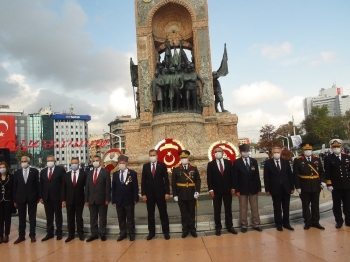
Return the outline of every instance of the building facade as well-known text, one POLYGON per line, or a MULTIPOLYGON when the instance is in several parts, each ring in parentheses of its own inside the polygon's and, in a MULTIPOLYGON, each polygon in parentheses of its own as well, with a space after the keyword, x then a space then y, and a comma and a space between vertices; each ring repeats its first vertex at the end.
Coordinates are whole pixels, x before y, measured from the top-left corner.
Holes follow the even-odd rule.
POLYGON ((125 116, 117 116, 114 121, 110 122, 108 125, 110 128, 110 132, 109 130, 110 136, 110 148, 116 148, 120 150, 124 155, 125 151, 125 136, 122 129, 122 124, 131 120, 131 115, 127 115, 125 116))
POLYGON ((92 157, 96 155, 100 156, 102 158, 104 155, 110 148, 110 135, 107 133, 103 133, 105 134, 90 134, 89 137, 89 142, 90 146, 89 148, 90 162, 92 162, 92 157), (95 142, 100 141, 106 141, 108 140, 109 142, 107 143, 103 143, 103 145, 95 142))

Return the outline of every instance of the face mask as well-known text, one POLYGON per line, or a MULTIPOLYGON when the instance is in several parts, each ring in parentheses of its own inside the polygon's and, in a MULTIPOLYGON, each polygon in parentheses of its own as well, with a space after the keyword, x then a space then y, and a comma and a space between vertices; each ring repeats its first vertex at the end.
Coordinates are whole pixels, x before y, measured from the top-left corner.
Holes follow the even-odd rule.
POLYGON ((47 161, 47 166, 50 168, 54 167, 55 163, 56 162, 50 161, 48 163, 47 161))
POLYGON ((21 167, 25 169, 30 165, 26 162, 22 162, 24 163, 21 163, 21 167))
POLYGON ((98 168, 100 166, 100 162, 98 161, 94 161, 93 164, 94 168, 98 168))
POLYGON ((241 152, 242 156, 242 157, 246 158, 249 157, 249 152, 241 152))
POLYGON ((214 154, 216 159, 221 159, 222 157, 222 152, 215 152, 214 154))
POLYGON ((157 156, 150 156, 149 159, 150 157, 150 162, 154 163, 155 162, 157 161, 157 156))
POLYGON ((1 173, 6 173, 7 172, 6 168, 0 168, 0 173, 3 174, 1 173))
POLYGON ((188 163, 188 159, 186 158, 181 158, 181 160, 180 160, 182 165, 187 165, 188 163))
POLYGON ((333 148, 333 152, 336 154, 340 154, 341 152, 341 148, 333 148))
POLYGON ((304 155, 308 157, 312 155, 312 150, 305 150, 304 153, 304 155))
POLYGON ((126 164, 119 164, 119 169, 123 171, 126 169, 126 164))
POLYGON ((77 171, 79 167, 78 164, 71 164, 71 169, 75 171, 76 169, 77 171))
POLYGON ((274 159, 278 160, 279 158, 280 160, 280 153, 274 153, 273 155, 274 159))

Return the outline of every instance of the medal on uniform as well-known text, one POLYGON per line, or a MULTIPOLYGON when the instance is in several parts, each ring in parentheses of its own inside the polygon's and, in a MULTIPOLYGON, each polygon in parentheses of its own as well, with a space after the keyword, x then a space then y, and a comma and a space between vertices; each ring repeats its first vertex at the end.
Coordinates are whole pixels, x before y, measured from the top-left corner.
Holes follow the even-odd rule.
POLYGON ((251 170, 254 171, 255 169, 254 165, 253 167, 252 165, 251 170))

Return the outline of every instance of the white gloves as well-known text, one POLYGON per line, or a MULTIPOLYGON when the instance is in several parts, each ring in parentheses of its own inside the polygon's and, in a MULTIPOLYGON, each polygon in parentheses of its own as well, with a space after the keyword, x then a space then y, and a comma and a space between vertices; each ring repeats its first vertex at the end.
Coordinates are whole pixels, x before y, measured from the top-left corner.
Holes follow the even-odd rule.
POLYGON ((296 190, 300 195, 301 193, 301 189, 296 189, 296 190))
POLYGON ((178 202, 178 196, 174 196, 174 201, 178 202))
POLYGON ((198 199, 199 195, 199 193, 197 192, 194 193, 194 198, 197 199, 198 199))
POLYGON ((332 186, 328 186, 330 187, 327 187, 328 191, 332 192, 333 191, 333 187, 332 186))
POLYGON ((321 187, 324 188, 326 187, 326 183, 322 182, 321 183, 321 187))

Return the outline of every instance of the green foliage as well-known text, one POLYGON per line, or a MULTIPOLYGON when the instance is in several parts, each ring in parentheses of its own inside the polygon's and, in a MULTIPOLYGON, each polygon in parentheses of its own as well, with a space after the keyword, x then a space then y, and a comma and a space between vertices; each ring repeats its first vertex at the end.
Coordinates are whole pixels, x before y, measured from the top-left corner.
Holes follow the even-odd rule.
POLYGON ((32 158, 32 154, 29 152, 25 150, 26 151, 19 150, 16 154, 16 158, 19 162, 23 156, 28 156, 31 160, 32 158))

